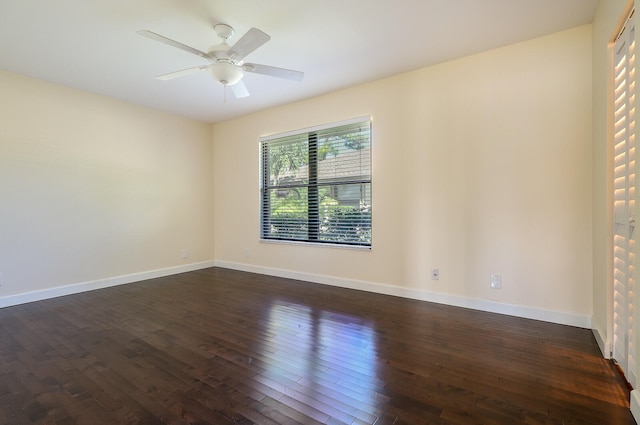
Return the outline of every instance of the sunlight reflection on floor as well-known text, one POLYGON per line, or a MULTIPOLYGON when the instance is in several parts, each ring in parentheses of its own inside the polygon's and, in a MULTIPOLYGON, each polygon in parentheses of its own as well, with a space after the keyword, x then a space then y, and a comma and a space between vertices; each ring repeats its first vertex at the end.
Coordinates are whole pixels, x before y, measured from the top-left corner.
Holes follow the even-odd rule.
POLYGON ((325 311, 313 310, 306 306, 277 301, 272 305, 265 330, 273 336, 264 348, 265 355, 273 356, 280 361, 271 363, 264 375, 292 399, 304 404, 314 411, 316 419, 324 419, 325 412, 334 410, 341 414, 342 419, 352 421, 357 418, 368 423, 374 423, 381 411, 377 390, 379 382, 376 367, 376 337, 372 324, 362 323, 361 319, 325 311))

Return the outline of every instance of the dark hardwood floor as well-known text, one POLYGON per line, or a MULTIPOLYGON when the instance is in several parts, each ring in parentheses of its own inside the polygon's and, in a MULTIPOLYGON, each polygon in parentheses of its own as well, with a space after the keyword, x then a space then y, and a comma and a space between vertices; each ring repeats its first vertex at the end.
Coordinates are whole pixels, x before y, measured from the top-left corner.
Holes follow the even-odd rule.
POLYGON ((628 407, 629 391, 611 363, 601 357, 591 331, 543 322, 222 269, 216 268, 0 309, 0 424, 312 424, 375 424, 507 425, 634 424, 628 407))

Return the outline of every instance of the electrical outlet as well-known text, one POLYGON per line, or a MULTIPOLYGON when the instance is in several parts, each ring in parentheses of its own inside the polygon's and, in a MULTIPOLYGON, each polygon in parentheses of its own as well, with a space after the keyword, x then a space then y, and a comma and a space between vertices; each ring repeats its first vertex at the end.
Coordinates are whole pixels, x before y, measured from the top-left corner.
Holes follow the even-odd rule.
POLYGON ((432 280, 439 280, 439 269, 433 269, 431 275, 432 280))
POLYGON ((182 258, 185 259, 189 257, 189 250, 187 249, 183 249, 182 252, 182 258))
POLYGON ((491 274, 490 278, 490 282, 491 288, 496 289, 501 289, 501 275, 499 274, 491 274))
POLYGON ((3 276, 1 272, 0 275, 0 286, 1 286, 4 284, 3 280, 3 276))

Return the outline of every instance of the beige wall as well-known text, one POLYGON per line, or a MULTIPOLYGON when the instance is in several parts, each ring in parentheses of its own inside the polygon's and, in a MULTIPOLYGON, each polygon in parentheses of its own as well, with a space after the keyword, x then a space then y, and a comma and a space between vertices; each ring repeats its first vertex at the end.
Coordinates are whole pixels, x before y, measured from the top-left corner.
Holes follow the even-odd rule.
POLYGON ((136 273, 168 268, 213 259, 213 202, 211 126, 91 94, 0 71, 0 269, 5 283, 0 288, 0 297, 136 273), (189 257, 183 260, 181 251, 189 249, 189 257))
POLYGON ((592 285, 591 38, 590 24, 538 39, 348 89, 215 125, 214 130, 215 244, 216 260, 228 266, 259 270, 274 270, 374 284, 381 284, 446 297, 487 301, 590 318, 592 310, 592 285), (373 247, 371 251, 266 243, 259 243, 258 137, 363 115, 373 116, 373 247), (502 273, 502 290, 490 290, 489 274, 502 273), (440 281, 430 280, 430 269, 440 268, 440 281))

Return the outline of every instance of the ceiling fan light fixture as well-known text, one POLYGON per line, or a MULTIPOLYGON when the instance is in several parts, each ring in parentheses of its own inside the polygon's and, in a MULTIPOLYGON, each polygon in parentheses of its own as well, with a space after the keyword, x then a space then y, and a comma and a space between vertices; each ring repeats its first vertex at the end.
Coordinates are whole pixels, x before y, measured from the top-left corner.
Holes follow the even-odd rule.
POLYGON ((243 78, 244 72, 242 68, 229 62, 217 62, 209 65, 209 70, 214 79, 223 85, 227 85, 231 86, 237 83, 243 78))

